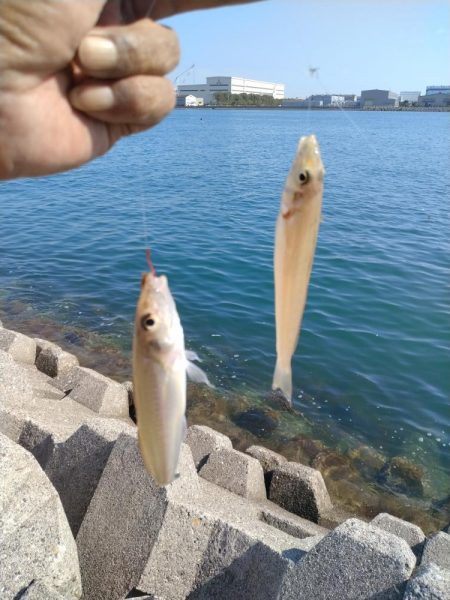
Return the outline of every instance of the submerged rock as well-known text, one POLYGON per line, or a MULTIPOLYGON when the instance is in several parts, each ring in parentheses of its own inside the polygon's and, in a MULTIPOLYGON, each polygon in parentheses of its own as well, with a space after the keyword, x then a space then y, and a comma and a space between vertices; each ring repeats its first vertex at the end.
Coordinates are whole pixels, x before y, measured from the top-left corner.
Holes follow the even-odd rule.
POLYGON ((240 427, 249 431, 258 437, 266 437, 272 434, 278 425, 278 417, 274 411, 268 409, 250 408, 251 409, 239 413, 231 417, 233 422, 240 427))
POLYGON ((422 497, 424 490, 423 483, 424 471, 423 467, 402 456, 395 456, 385 463, 378 475, 378 482, 395 492, 413 496, 422 497))
POLYGON ((63 337, 66 342, 73 345, 80 345, 82 340, 80 336, 76 333, 72 332, 66 332, 63 337))
POLYGON ((359 479, 359 473, 355 470, 348 457, 330 449, 326 449, 318 453, 312 462, 312 467, 321 471, 324 478, 352 480, 355 480, 359 479))
POLYGON ((297 436, 288 440, 277 448, 278 452, 282 453, 288 460, 305 464, 310 465, 315 457, 323 450, 327 447, 319 440, 303 436, 297 436))
POLYGON ((358 471, 369 480, 374 480, 386 462, 386 457, 375 449, 366 445, 362 445, 355 448, 350 449, 347 454, 358 471))

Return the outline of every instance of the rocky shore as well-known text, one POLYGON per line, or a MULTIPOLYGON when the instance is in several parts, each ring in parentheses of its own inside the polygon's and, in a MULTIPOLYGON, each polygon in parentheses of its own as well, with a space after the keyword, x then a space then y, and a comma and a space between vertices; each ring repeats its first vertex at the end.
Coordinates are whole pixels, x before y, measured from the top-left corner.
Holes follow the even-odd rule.
POLYGON ((92 370, 80 367, 77 358, 54 344, 3 328, 0 323, 0 574, 0 598, 7 600, 115 599, 192 600, 389 599, 450 599, 450 528, 426 537, 418 526, 382 512, 368 523, 334 508, 320 471, 288 460, 276 453, 255 444, 242 453, 234 449, 228 437, 205 426, 191 425, 180 457, 179 478, 166 488, 157 487, 145 471, 137 446, 135 425, 131 417, 133 396, 130 382, 120 384, 92 370))

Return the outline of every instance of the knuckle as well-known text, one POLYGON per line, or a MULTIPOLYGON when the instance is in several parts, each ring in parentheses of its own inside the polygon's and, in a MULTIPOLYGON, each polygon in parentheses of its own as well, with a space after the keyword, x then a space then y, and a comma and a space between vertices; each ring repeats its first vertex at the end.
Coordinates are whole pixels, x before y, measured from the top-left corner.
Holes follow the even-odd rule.
POLYGON ((156 122, 161 119, 164 115, 171 111, 175 104, 175 95, 170 81, 162 78, 141 76, 133 78, 125 83, 117 93, 122 110, 140 122, 156 122))
POLYGON ((171 70, 178 64, 180 53, 178 38, 175 32, 160 25, 153 23, 147 19, 145 19, 123 29, 117 36, 116 44, 119 49, 119 71, 124 74, 165 74, 171 70))
POLYGON ((141 60, 141 53, 139 50, 139 44, 134 35, 120 35, 116 41, 116 45, 119 49, 118 74, 124 75, 135 72, 139 72, 141 60))

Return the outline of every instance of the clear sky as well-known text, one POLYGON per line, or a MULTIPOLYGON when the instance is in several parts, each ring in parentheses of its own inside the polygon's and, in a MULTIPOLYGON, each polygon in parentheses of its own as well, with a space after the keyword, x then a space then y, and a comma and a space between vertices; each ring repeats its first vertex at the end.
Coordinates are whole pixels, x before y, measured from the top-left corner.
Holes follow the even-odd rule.
POLYGON ((313 93, 360 93, 361 89, 381 88, 396 91, 424 91, 427 85, 450 84, 449 34, 450 0, 268 0, 264 2, 190 13, 164 21, 178 32, 181 44, 181 62, 173 74, 173 78, 194 63, 196 70, 178 79, 178 83, 201 83, 209 75, 234 75, 263 80, 285 83, 287 97, 303 97, 313 93), (308 71, 309 66, 320 67, 318 80, 312 79, 308 71))

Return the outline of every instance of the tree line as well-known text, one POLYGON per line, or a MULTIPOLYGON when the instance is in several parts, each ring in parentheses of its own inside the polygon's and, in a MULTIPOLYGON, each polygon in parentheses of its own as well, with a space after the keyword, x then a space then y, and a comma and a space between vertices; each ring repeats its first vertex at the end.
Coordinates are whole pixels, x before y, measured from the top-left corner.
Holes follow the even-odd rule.
POLYGON ((279 99, 275 99, 270 95, 244 94, 245 93, 238 94, 234 94, 226 92, 218 92, 214 95, 215 97, 216 105, 223 106, 277 106, 282 103, 279 99))

